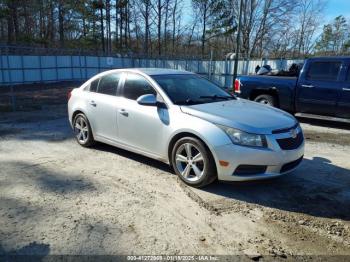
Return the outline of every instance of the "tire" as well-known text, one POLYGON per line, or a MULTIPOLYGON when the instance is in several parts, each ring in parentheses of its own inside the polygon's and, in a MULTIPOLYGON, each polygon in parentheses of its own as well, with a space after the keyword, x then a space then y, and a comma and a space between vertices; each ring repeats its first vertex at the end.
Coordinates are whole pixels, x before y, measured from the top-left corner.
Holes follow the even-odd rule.
POLYGON ((90 124, 87 118, 83 113, 78 113, 74 118, 73 124, 73 128, 75 136, 76 139, 79 144, 84 147, 89 147, 94 146, 95 142, 91 128, 90 124))
POLYGON ((276 98, 274 96, 265 94, 261 94, 263 95, 257 95, 259 96, 255 97, 254 101, 260 103, 271 106, 276 107, 277 105, 276 98))
POLYGON ((185 137, 178 140, 175 144, 172 150, 171 159, 173 168, 175 172, 182 181, 191 186, 196 187, 203 187, 211 183, 217 179, 217 173, 216 169, 215 162, 211 154, 204 144, 200 140, 193 137, 185 137))

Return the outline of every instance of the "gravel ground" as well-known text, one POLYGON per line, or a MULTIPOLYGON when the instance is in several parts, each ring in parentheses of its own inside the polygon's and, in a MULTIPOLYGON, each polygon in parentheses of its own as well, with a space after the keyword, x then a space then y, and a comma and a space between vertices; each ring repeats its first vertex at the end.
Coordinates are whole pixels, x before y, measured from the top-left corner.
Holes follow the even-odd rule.
POLYGON ((82 148, 74 140, 67 120, 65 107, 53 106, 39 111, 0 114, 0 253, 45 255, 50 254, 173 254, 242 255, 247 258, 256 260, 269 257, 288 258, 294 255, 350 255, 350 127, 346 125, 301 119, 307 141, 305 159, 298 170, 280 178, 262 182, 238 183, 227 183, 217 182, 202 190, 187 187, 179 181, 167 165, 123 150, 100 144, 91 149, 82 148))

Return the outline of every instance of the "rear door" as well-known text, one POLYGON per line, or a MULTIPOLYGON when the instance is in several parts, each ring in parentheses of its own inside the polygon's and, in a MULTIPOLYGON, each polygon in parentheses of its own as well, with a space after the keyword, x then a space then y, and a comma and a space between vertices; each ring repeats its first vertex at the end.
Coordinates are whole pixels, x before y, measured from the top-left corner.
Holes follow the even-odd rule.
POLYGON ((117 95, 118 86, 119 86, 122 74, 123 73, 111 73, 101 77, 98 81, 98 84, 94 83, 90 86, 90 90, 91 94, 89 97, 88 106, 88 117, 93 130, 94 135, 105 139, 112 140, 117 140, 117 120, 118 100, 120 99, 117 95), (94 85, 95 90, 91 88, 94 85))
POLYGON ((340 72, 342 65, 342 61, 334 59, 329 61, 315 60, 311 60, 302 75, 298 82, 297 91, 297 108, 298 112, 315 114, 335 116, 337 112, 337 102, 342 83, 339 80, 340 72))
POLYGON ((350 118, 350 64, 348 61, 346 68, 344 69, 345 75, 344 79, 343 80, 341 89, 339 90, 340 94, 339 96, 338 103, 337 117, 346 118, 350 118))

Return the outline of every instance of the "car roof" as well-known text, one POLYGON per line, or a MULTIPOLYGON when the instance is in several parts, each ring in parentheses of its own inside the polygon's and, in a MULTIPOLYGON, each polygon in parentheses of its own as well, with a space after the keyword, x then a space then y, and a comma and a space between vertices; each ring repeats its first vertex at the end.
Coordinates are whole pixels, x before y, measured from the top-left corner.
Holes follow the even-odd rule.
POLYGON ((195 74, 187 71, 171 69, 157 68, 130 68, 127 70, 138 71, 150 76, 161 75, 187 74, 195 74))

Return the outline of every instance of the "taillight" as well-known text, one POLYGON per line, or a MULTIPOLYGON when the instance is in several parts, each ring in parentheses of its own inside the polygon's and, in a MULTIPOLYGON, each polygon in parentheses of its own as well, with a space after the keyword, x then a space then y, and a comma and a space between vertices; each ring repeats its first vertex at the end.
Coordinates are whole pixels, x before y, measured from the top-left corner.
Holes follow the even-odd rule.
POLYGON ((239 79, 236 79, 234 85, 234 92, 236 93, 240 93, 241 92, 240 87, 241 87, 241 83, 239 79))
POLYGON ((69 98, 70 99, 72 95, 72 91, 69 91, 67 94, 67 99, 69 102, 69 98))

